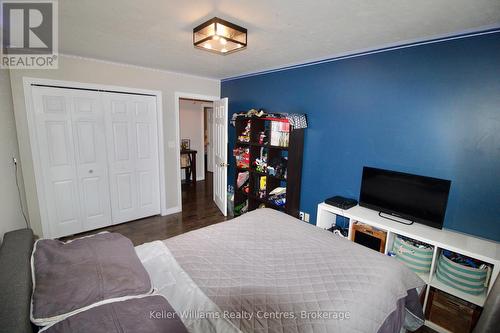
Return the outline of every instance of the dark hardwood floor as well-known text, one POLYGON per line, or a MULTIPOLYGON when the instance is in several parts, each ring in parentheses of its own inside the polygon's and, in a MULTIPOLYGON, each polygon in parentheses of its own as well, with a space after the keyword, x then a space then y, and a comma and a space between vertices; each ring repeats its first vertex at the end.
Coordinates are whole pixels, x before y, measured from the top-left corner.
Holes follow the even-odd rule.
POLYGON ((196 185, 188 184, 182 184, 182 212, 176 214, 165 216, 155 216, 108 227, 64 238, 61 240, 67 240, 103 231, 116 232, 121 234, 131 239, 134 245, 138 245, 156 240, 162 240, 190 231, 227 220, 219 210, 213 201, 213 183, 212 185, 213 174, 207 172, 204 181, 198 181, 196 185))

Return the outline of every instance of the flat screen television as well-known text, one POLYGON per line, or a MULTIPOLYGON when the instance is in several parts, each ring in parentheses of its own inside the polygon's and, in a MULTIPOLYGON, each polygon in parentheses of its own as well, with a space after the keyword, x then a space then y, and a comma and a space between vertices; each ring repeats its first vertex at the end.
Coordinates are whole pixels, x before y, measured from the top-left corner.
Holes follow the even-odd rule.
POLYGON ((443 225, 450 187, 452 181, 446 180, 369 167, 364 167, 363 171, 359 202, 359 205, 365 207, 387 214, 441 229, 443 225))

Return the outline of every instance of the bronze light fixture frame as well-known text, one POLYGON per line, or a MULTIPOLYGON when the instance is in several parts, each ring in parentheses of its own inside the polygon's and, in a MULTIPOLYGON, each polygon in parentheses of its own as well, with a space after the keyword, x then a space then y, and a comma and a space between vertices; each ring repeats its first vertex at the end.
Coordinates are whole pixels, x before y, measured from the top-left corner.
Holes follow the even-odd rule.
POLYGON ((193 45, 197 48, 214 53, 222 55, 226 55, 241 50, 245 49, 247 46, 247 29, 217 17, 215 17, 199 25, 193 29, 193 45), (227 42, 228 41, 240 46, 232 49, 228 49, 225 53, 220 50, 214 49, 204 47, 203 45, 208 42, 216 41, 220 38, 224 38, 227 42), (238 33, 244 36, 244 40, 238 40, 226 35, 222 36, 217 34, 219 25, 223 26, 225 29, 233 31, 238 33), (214 29, 213 33, 208 35, 202 39, 196 40, 197 34, 200 34, 202 30, 208 27, 214 23, 214 29))

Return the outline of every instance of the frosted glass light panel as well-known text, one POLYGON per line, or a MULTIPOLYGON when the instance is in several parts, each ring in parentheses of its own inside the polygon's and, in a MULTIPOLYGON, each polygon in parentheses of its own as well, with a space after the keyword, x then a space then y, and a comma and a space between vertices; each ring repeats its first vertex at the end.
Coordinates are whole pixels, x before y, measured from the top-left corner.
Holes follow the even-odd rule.
POLYGON ((200 25, 193 29, 193 43, 195 47, 208 51, 209 51, 224 55, 243 49, 247 46, 247 29, 221 19, 216 17, 200 25))

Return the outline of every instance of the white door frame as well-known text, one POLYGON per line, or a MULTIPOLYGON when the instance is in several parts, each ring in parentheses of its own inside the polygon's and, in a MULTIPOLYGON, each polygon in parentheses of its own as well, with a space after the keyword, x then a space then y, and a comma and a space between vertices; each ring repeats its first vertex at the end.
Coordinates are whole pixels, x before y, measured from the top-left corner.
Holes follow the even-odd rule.
POLYGON ((214 168, 213 143, 213 124, 211 124, 208 120, 208 116, 210 113, 210 120, 213 120, 213 104, 211 107, 207 106, 203 106, 203 112, 208 114, 207 115, 207 128, 204 128, 204 131, 207 131, 207 133, 209 144, 209 148, 207 151, 207 166, 205 171, 207 172, 210 166, 212 170, 212 171, 209 172, 214 172, 214 168), (209 112, 205 110, 207 109, 211 109, 211 111, 209 112), (211 136, 209 135, 212 134, 211 136))
POLYGON ((48 218, 48 213, 46 209, 46 204, 44 196, 44 185, 42 179, 41 162, 39 154, 39 149, 35 131, 34 106, 31 86, 34 84, 41 85, 56 86, 62 88, 67 88, 71 87, 85 89, 100 90, 109 92, 126 93, 146 94, 155 96, 156 100, 157 116, 158 138, 160 201, 160 214, 163 216, 167 215, 165 174, 165 155, 163 133, 163 122, 162 95, 161 91, 140 89, 127 87, 70 81, 55 80, 29 77, 23 77, 23 84, 28 127, 28 131, 32 156, 36 187, 42 227, 42 231, 45 238, 52 238, 48 218))
POLYGON ((178 171, 177 175, 178 197, 178 203, 179 211, 182 211, 182 199, 181 176, 180 148, 180 109, 179 107, 180 99, 191 99, 205 101, 215 101, 221 98, 218 96, 213 96, 197 94, 180 92, 175 92, 174 98, 175 108, 175 125, 176 131, 175 135, 176 143, 175 141, 176 146, 175 148, 177 161, 176 162, 178 171))

